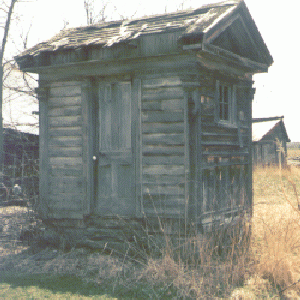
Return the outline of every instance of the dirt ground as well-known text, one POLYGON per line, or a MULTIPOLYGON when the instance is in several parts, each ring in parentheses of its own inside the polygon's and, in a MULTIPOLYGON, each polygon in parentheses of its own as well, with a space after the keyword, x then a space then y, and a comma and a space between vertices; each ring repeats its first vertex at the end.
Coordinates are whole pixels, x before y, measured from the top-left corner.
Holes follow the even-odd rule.
POLYGON ((92 253, 87 249, 72 249, 66 253, 53 247, 37 247, 33 246, 29 247, 28 244, 20 239, 22 230, 29 228, 30 224, 34 225, 32 216, 27 207, 9 206, 5 207, 0 207, 0 274, 6 272, 18 274, 75 274, 81 277, 87 278, 90 273, 97 274, 101 277, 108 277, 109 273, 121 272, 118 259, 99 253, 92 253))
POLYGON ((20 234, 23 228, 27 227, 29 215, 27 207, 9 206, 4 207, 0 207, 0 258, 1 260, 8 256, 13 254, 17 254, 27 249, 27 248, 20 240, 20 234))
POLYGON ((27 243, 21 240, 21 235, 22 231, 28 229, 32 224, 33 217, 28 207, 10 206, 3 207, 0 207, 0 272, 13 272, 24 273, 28 272, 39 273, 42 271, 44 265, 58 254, 58 250, 45 248, 41 251, 40 250, 35 253, 34 249, 28 247, 27 243))

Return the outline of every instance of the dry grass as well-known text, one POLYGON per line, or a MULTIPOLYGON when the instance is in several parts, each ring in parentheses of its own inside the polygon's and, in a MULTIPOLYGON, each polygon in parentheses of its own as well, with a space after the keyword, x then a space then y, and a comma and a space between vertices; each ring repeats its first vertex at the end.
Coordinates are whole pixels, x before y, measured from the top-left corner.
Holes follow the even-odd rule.
MULTIPOLYGON (((79 277, 86 282, 101 286, 109 286, 110 295, 115 296, 125 295, 129 299, 151 298, 156 299, 210 299, 214 298, 251 299, 300 299, 300 233, 300 224, 299 197, 297 193, 300 189, 300 168, 295 168, 280 171, 276 168, 257 168, 254 172, 253 182, 254 192, 251 247, 249 252, 246 244, 241 241, 239 234, 230 234, 225 238, 232 243, 225 249, 221 247, 224 243, 224 236, 220 235, 220 239, 215 235, 210 237, 186 238, 184 245, 184 255, 178 255, 178 248, 169 241, 167 249, 162 248, 160 257, 147 253, 146 260, 140 261, 131 261, 126 255, 122 259, 101 254, 79 250, 73 250, 67 254, 47 249, 33 256, 17 255, 10 257, 11 261, 7 260, 0 262, 2 269, 8 268, 17 273, 45 274, 50 273, 60 275, 67 274, 79 277)), ((153 241, 153 237, 149 238, 149 243, 153 241)))
POLYGON ((266 168, 262 169, 256 169, 254 173, 254 184, 255 192, 253 209, 252 228, 252 252, 254 264, 253 271, 259 278, 266 279, 272 284, 273 288, 278 288, 279 294, 296 293, 300 293, 300 285, 298 282, 300 279, 300 212, 298 206, 299 202, 297 191, 300 191, 300 169, 295 168, 280 171, 278 168, 266 168))
POLYGON ((287 157, 290 158, 299 157, 300 155, 300 148, 288 148, 287 151, 287 157))

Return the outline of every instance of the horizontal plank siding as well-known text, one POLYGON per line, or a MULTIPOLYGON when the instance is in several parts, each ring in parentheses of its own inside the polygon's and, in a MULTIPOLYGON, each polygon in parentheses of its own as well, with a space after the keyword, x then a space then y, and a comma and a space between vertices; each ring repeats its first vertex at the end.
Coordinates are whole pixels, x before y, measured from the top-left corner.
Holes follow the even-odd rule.
POLYGON ((183 88, 180 78, 175 77, 167 77, 147 78, 142 80, 141 105, 141 118, 142 144, 141 148, 142 154, 142 192, 144 213, 150 216, 157 214, 166 217, 183 217, 185 208, 185 181, 184 154, 185 144, 184 105, 183 88))
POLYGON ((144 184, 143 189, 143 193, 146 194, 148 193, 149 194, 152 196, 157 195, 161 195, 165 196, 166 194, 172 196, 180 196, 180 197, 184 196, 184 187, 176 186, 162 186, 158 184, 144 184))
POLYGON ((148 175, 154 175, 152 176, 161 175, 183 175, 185 170, 183 165, 170 165, 172 166, 166 165, 144 165, 143 168, 143 174, 148 175))
POLYGON ((171 88, 170 87, 178 86, 180 87, 182 83, 179 77, 169 77, 167 78, 152 78, 144 79, 143 82, 143 88, 146 89, 151 89, 165 87, 171 88))
POLYGON ((148 111, 142 110, 142 122, 160 123, 177 122, 183 122, 183 111, 148 111))
POLYGON ((168 155, 164 156, 158 155, 152 155, 148 156, 144 155, 143 160, 144 164, 147 165, 181 165, 184 163, 184 159, 183 156, 175 155, 168 155))
POLYGON ((162 174, 153 176, 152 174, 143 174, 143 182, 144 184, 153 183, 158 183, 162 185, 167 185, 172 186, 176 185, 183 184, 185 183, 185 179, 184 175, 168 175, 162 174))
POLYGON ((51 97, 50 100, 50 104, 49 102, 50 107, 64 107, 77 105, 81 105, 81 96, 79 95, 75 95, 77 96, 61 97, 51 97))
POLYGON ((53 146, 55 147, 49 147, 49 155, 51 158, 56 157, 81 157, 82 155, 82 148, 81 146, 77 147, 57 147, 53 146))
POLYGON ((158 100, 179 99, 183 97, 183 90, 181 86, 175 86, 170 87, 166 86, 157 88, 144 88, 144 85, 143 88, 142 101, 149 100, 153 101, 158 100))
POLYGON ((60 137, 54 136, 56 137, 50 137, 49 140, 49 146, 53 146, 70 147, 77 147, 82 146, 82 137, 80 136, 70 136, 72 137, 66 136, 58 136, 60 137))
POLYGON ((81 126, 82 122, 82 117, 80 116, 56 116, 54 117, 50 116, 49 118, 48 116, 49 122, 49 126, 52 127, 70 127, 81 126))
POLYGON ((70 166, 78 165, 82 164, 82 158, 80 157, 50 157, 50 163, 52 166, 57 165, 63 166, 64 165, 72 165, 70 166))
POLYGON ((51 132, 49 134, 50 136, 57 137, 62 137, 66 136, 70 137, 75 136, 82 136, 82 128, 79 126, 75 127, 59 127, 51 128, 51 132))
POLYGON ((184 134, 144 134, 143 137, 143 141, 145 145, 151 145, 155 144, 166 145, 184 145, 184 134))
POLYGON ((183 146, 165 145, 146 145, 142 147, 143 154, 146 155, 156 154, 159 155, 161 154, 166 155, 175 155, 184 156, 184 151, 183 153, 184 148, 183 146))
POLYGON ((80 116, 82 111, 81 106, 77 105, 72 105, 74 106, 66 107, 53 107, 49 109, 48 114, 50 116, 60 116, 58 117, 65 116, 80 116))
POLYGON ((55 209, 59 210, 58 214, 60 214, 60 210, 61 211, 65 210, 65 216, 68 217, 68 212, 77 211, 82 211, 82 198, 85 196, 82 194, 80 194, 76 192, 72 193, 69 193, 51 194, 49 200, 49 205, 51 210, 55 210, 55 209))
POLYGON ((52 192, 53 190, 52 194, 71 193, 77 192, 78 190, 80 194, 82 188, 85 183, 83 179, 83 178, 78 177, 74 176, 64 177, 66 178, 59 178, 51 175, 50 182, 49 182, 52 192))
POLYGON ((49 209, 55 218, 56 211, 60 217, 63 211, 66 218, 74 216, 75 211, 77 217, 80 212, 82 213, 86 181, 83 177, 83 141, 81 94, 81 83, 76 81, 65 81, 52 83, 49 90, 48 109, 48 136, 49 174, 49 209))
POLYGON ((142 132, 143 134, 152 133, 162 133, 160 134, 167 133, 184 133, 184 122, 169 122, 167 123, 143 123, 142 126, 142 132))
POLYGON ((80 96, 81 94, 81 89, 80 85, 76 84, 72 85, 68 85, 68 83, 64 84, 66 85, 60 86, 54 86, 52 85, 50 93, 50 97, 52 98, 57 97, 63 98, 67 97, 80 96))
POLYGON ((142 109, 145 110, 155 110, 162 111, 167 109, 172 110, 182 110, 183 108, 183 104, 181 99, 172 99, 170 100, 164 100, 148 101, 144 101, 142 105, 142 109))
POLYGON ((76 176, 81 177, 82 175, 82 167, 80 166, 69 168, 57 168, 53 167, 49 170, 49 174, 53 176, 63 177, 66 176, 76 176))
MULTIPOLYGON (((207 94, 201 90, 204 96, 210 96, 206 99, 207 103, 201 105, 201 156, 202 186, 201 221, 204 228, 210 223, 218 219, 222 222, 228 218, 232 218, 238 215, 241 210, 249 209, 246 204, 247 199, 251 198, 251 178, 247 178, 247 173, 251 165, 251 119, 251 110, 248 105, 252 100, 246 96, 237 94, 237 98, 232 100, 237 101, 236 106, 233 106, 231 123, 227 122, 219 122, 217 108, 212 100, 214 96, 207 94), (248 117, 248 122, 245 122, 244 117, 239 120, 238 115, 241 111, 247 120, 248 117)), ((218 87, 215 85, 216 97, 218 96, 218 87)))

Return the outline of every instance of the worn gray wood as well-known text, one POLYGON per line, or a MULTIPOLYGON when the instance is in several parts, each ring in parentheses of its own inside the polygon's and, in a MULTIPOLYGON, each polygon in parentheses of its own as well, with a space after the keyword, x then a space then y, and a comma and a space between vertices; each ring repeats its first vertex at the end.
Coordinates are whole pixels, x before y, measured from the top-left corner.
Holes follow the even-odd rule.
POLYGON ((69 176, 64 178, 62 178, 51 176, 49 181, 49 185, 51 189, 51 195, 61 194, 68 193, 74 193, 83 194, 86 181, 81 177, 73 177, 69 176))
POLYGON ((49 146, 55 147, 53 146, 62 147, 77 147, 82 146, 82 137, 80 136, 69 136, 71 137, 65 136, 50 136, 49 141, 48 140, 49 146))
POLYGON ((144 165, 143 168, 143 174, 146 175, 177 175, 181 175, 185 174, 185 168, 184 166, 176 165, 147 165, 149 166, 144 165))
POLYGON ((51 82, 50 86, 48 86, 52 88, 67 87, 71 88, 74 87, 78 87, 79 82, 75 80, 71 81, 73 80, 62 80, 58 81, 55 81, 51 82))
POLYGON ((94 141, 95 133, 96 121, 95 112, 96 110, 95 87, 91 80, 86 80, 81 83, 82 105, 82 158, 83 164, 82 168, 83 172, 82 177, 86 185, 83 190, 84 197, 83 206, 83 214, 90 214, 93 208, 93 202, 95 198, 94 173, 94 162, 92 158, 96 154, 95 149, 95 139, 94 141))
POLYGON ((180 146, 168 145, 164 146, 158 145, 150 145, 146 146, 143 146, 142 149, 144 155, 154 155, 158 154, 165 155, 176 155, 174 154, 181 155, 179 154, 184 155, 184 146, 180 146))
POLYGON ((184 120, 184 116, 183 111, 174 111, 176 112, 168 111, 142 111, 142 121, 145 122, 154 122, 152 123, 160 122, 164 123, 171 122, 183 122, 184 120))
POLYGON ((143 193, 146 194, 146 193, 152 195, 150 196, 158 195, 165 196, 163 195, 174 196, 184 196, 185 192, 185 191, 184 187, 176 186, 161 186, 157 184, 151 184, 153 185, 148 184, 144 184, 143 187, 143 193))
POLYGON ((77 116, 81 115, 82 111, 82 110, 81 106, 77 105, 75 105, 70 107, 66 107, 60 108, 62 107, 56 108, 58 107, 52 108, 50 108, 48 114, 50 116, 59 116, 57 117, 66 116, 77 116))
POLYGON ((190 157, 190 131, 189 110, 189 93, 186 89, 184 92, 184 102, 185 106, 184 111, 184 133, 185 138, 184 149, 184 156, 185 160, 184 164, 185 186, 185 220, 187 220, 188 216, 190 202, 189 204, 190 181, 191 180, 190 167, 190 162, 191 164, 190 157))
POLYGON ((74 127, 81 126, 82 124, 82 116, 66 116, 54 117, 50 116, 48 120, 49 120, 49 126, 52 127, 74 127))
POLYGON ((77 147, 60 147, 52 146, 54 147, 49 146, 49 151, 48 149, 49 157, 81 157, 82 155, 82 148, 81 146, 77 147))
POLYGON ((167 87, 180 86, 182 83, 179 77, 175 76, 168 76, 170 77, 156 78, 149 78, 143 79, 142 83, 142 87, 145 88, 156 88, 167 87))
POLYGON ((154 89, 152 88, 145 88, 143 89, 142 100, 153 100, 151 101, 158 100, 166 100, 170 99, 170 100, 174 99, 178 99, 183 98, 183 90, 181 86, 177 86, 173 87, 163 87, 154 89))
POLYGON ((82 200, 84 195, 82 194, 78 194, 76 190, 74 193, 62 193, 53 195, 53 194, 49 195, 49 205, 53 211, 51 215, 56 216, 55 210, 58 210, 56 214, 60 215, 62 209, 64 212, 65 217, 71 218, 71 216, 70 212, 74 211, 78 212, 77 218, 82 217, 82 200))
POLYGON ((98 169, 97 173, 98 179, 98 188, 96 208, 97 212, 102 215, 135 215, 136 211, 134 195, 134 187, 135 183, 131 139, 132 121, 131 102, 132 98, 131 93, 131 82, 119 82, 117 83, 107 84, 99 86, 99 138, 98 169))
POLYGON ((80 82, 76 81, 68 82, 64 80, 64 84, 57 82, 50 84, 49 105, 47 112, 48 134, 48 151, 49 159, 48 172, 51 177, 48 181, 49 187, 49 198, 48 207, 55 210, 50 213, 54 217, 61 217, 61 213, 59 209, 64 210, 64 214, 66 218, 71 218, 75 216, 72 212, 76 211, 76 218, 82 218, 83 214, 83 199, 87 199, 84 193, 86 189, 86 180, 83 179, 83 139, 81 95, 81 87, 80 82))
POLYGON ((185 176, 183 173, 182 175, 156 174, 154 177, 152 173, 148 174, 143 174, 143 183, 146 184, 151 183, 155 183, 166 184, 170 186, 176 185, 180 185, 185 184, 185 176))
POLYGON ((82 136, 82 127, 78 126, 76 127, 58 127, 50 128, 49 132, 49 136, 52 137, 71 137, 82 136))
POLYGON ((75 95, 77 96, 61 97, 51 97, 49 100, 49 107, 65 107, 72 106, 81 105, 81 95, 75 95))
POLYGON ((183 31, 179 30, 178 31, 166 33, 154 34, 142 36, 141 41, 141 54, 147 56, 151 56, 157 54, 168 53, 178 51, 178 46, 177 41, 180 36, 181 36, 182 32, 183 31))
POLYGON ((135 78, 132 82, 132 139, 133 151, 134 155, 135 175, 135 199, 136 213, 136 217, 141 217, 143 212, 143 205, 142 182, 142 140, 141 109, 141 79, 135 78))
MULTIPOLYGON (((235 164, 242 165, 249 161, 222 161, 217 164, 206 164, 201 160, 207 155, 222 157, 230 156, 233 150, 233 155, 247 156, 247 149, 242 153, 238 149, 239 144, 237 128, 229 128, 218 126, 212 121, 212 108, 203 120, 211 122, 208 127, 201 121, 201 111, 194 132, 191 131, 189 125, 191 121, 187 98, 184 99, 183 86, 189 89, 199 89, 199 94, 192 94, 196 100, 202 92, 202 87, 192 86, 181 82, 176 76, 165 77, 153 74, 148 77, 144 74, 142 80, 133 81, 131 93, 131 105, 126 102, 126 88, 118 84, 118 80, 106 81, 102 84, 107 86, 102 100, 105 104, 99 111, 99 122, 96 127, 102 128, 99 140, 96 144, 100 150, 97 156, 98 188, 97 195, 102 195, 102 201, 98 197, 94 211, 108 215, 118 214, 119 209, 126 215, 138 215, 137 202, 133 205, 126 199, 132 190, 135 200, 139 198, 141 211, 151 214, 160 213, 165 216, 173 216, 174 211, 185 217, 188 210, 187 203, 191 206, 188 208, 198 216, 206 203, 192 203, 191 192, 189 186, 191 180, 197 182, 194 187, 194 199, 203 197, 209 190, 202 190, 202 177, 205 170, 217 167, 226 168, 235 164), (195 140, 194 161, 191 160, 191 142, 190 137, 195 134, 195 140), (195 165, 195 172, 191 179, 191 162, 195 165), (131 188, 123 189, 118 183, 122 177, 123 185, 131 188), (122 156, 122 149, 130 149, 131 155, 126 150, 122 156), (151 200, 158 210, 151 208, 151 200), (131 213, 132 206, 136 209, 134 214, 131 213), (173 202, 170 199, 180 197, 173 202), (115 196, 123 194, 124 198, 115 196), (119 103, 113 100, 119 98, 119 103)), ((80 156, 80 149, 79 140, 88 137, 87 131, 92 130, 88 125, 88 118, 84 106, 84 100, 78 99, 68 90, 63 98, 55 97, 51 98, 51 112, 49 109, 49 120, 51 127, 49 134, 52 154, 51 174, 62 175, 66 174, 80 177, 80 156), (80 133, 76 132, 76 128, 81 128, 80 133)), ((229 182, 228 170, 224 169, 222 175, 223 180, 218 187, 220 191, 226 188, 229 182)), ((216 86, 210 82, 212 74, 207 74, 207 80, 210 85, 204 92, 212 94, 216 86)), ((215 208, 223 211, 228 203, 228 199, 215 208)), ((88 158, 82 157, 83 170, 88 158)), ((242 135, 245 140, 250 132, 244 131, 242 135)), ((205 83, 205 79, 201 78, 201 84, 205 83)), ((92 133, 93 137, 97 137, 97 133, 92 133)), ((83 146, 82 153, 87 151, 83 146)), ((83 92, 80 98, 84 97, 83 92)))
POLYGON ((143 134, 156 133, 166 134, 167 133, 175 133, 173 134, 180 133, 184 133, 184 122, 177 122, 175 123, 143 123, 142 126, 142 130, 143 134))
POLYGON ((82 171, 83 173, 82 166, 64 166, 64 168, 60 168, 57 166, 53 166, 49 168, 49 175, 58 176, 56 177, 74 176, 78 176, 78 177, 82 176, 82 171))
POLYGON ((143 159, 143 164, 146 165, 183 165, 184 163, 184 158, 183 156, 173 155, 167 155, 163 156, 155 155, 144 156, 143 159))
POLYGON ((167 100, 143 101, 143 102, 142 106, 143 110, 173 110, 171 111, 182 110, 184 107, 184 101, 181 99, 169 99, 171 100, 167 100))
POLYGON ((62 98, 69 97, 80 96, 81 95, 81 91, 80 82, 77 82, 77 85, 75 82, 71 85, 68 85, 67 81, 66 84, 62 86, 58 86, 52 85, 50 91, 50 98, 54 98, 57 97, 62 98))
POLYGON ((56 165, 63 166, 71 166, 82 165, 82 158, 80 157, 50 157, 49 161, 52 166, 56 165))
POLYGON ((40 134, 39 149, 39 169, 40 173, 39 182, 39 202, 38 209, 42 217, 47 217, 47 212, 49 192, 48 179, 49 174, 48 163, 48 120, 47 116, 48 110, 48 105, 49 89, 42 87, 40 82, 40 88, 36 91, 38 92, 39 106, 39 130, 40 134))
POLYGON ((143 137, 143 144, 146 145, 156 145, 154 144, 163 145, 184 145, 184 143, 185 139, 184 134, 144 134, 143 137))

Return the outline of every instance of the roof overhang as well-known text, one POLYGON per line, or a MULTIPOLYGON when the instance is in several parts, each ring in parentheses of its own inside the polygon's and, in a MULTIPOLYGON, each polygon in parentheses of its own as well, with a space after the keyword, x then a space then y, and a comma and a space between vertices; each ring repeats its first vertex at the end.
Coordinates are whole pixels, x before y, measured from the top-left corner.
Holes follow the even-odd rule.
POLYGON ((223 49, 217 46, 207 43, 202 43, 198 44, 184 45, 182 50, 193 50, 197 53, 199 58, 204 55, 209 55, 217 61, 218 60, 228 64, 232 67, 242 68, 249 73, 262 73, 268 71, 268 65, 262 63, 256 62, 248 58, 237 55, 229 51, 223 49))
MULTIPOLYGON (((215 69, 215 63, 227 64, 230 69, 236 68, 247 73, 258 73, 267 71, 273 60, 243 0, 228 0, 223 2, 204 6, 198 9, 184 11, 134 20, 129 20, 99 24, 92 26, 70 29, 60 33, 48 41, 39 44, 19 55, 16 60, 23 71, 29 71, 39 73, 50 66, 56 67, 56 63, 66 67, 70 64, 69 57, 73 57, 71 63, 84 63, 89 64, 94 58, 92 54, 94 47, 106 53, 112 53, 104 58, 99 55, 105 64, 107 58, 116 57, 114 49, 120 47, 123 53, 131 52, 130 57, 142 57, 147 56, 151 59, 166 54, 163 43, 159 44, 159 39, 169 41, 167 53, 172 56, 175 52, 179 55, 192 49, 201 62, 202 58, 211 59, 215 69), (150 46, 151 38, 156 35, 157 39, 154 43, 158 42, 154 53, 142 52, 150 46), (62 52, 66 59, 56 60, 56 55, 60 56, 62 52), (159 38, 160 34, 167 35, 159 38), (170 32, 175 32, 179 33, 175 35, 170 32)), ((128 57, 122 58, 125 62, 128 57)))

